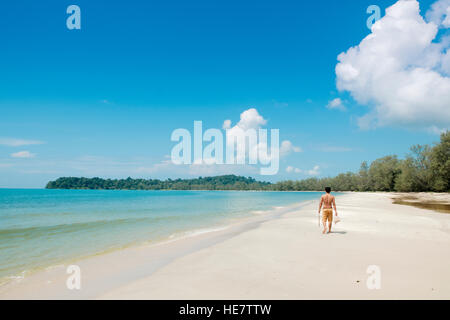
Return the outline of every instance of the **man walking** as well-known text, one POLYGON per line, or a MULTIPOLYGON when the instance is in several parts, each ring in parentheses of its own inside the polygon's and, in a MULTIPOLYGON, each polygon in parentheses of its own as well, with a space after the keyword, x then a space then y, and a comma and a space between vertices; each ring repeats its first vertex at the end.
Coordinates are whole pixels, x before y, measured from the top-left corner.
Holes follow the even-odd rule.
POLYGON ((333 206, 334 208, 336 217, 338 215, 334 196, 330 194, 331 190, 330 186, 325 188, 326 194, 322 195, 319 206, 319 213, 318 211, 319 217, 323 205, 322 221, 324 229, 323 230, 323 234, 332 232, 331 231, 332 224, 333 218, 333 206), (326 231, 327 229, 326 224, 328 220, 328 232, 326 231))

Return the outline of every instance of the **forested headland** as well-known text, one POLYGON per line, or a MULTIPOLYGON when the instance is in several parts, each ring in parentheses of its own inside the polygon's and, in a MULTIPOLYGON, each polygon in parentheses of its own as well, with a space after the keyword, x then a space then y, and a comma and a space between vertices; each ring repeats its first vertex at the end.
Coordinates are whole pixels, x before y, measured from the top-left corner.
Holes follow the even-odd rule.
POLYGON ((207 177, 201 177, 193 179, 169 179, 165 180, 153 179, 134 179, 130 178, 124 179, 81 178, 73 177, 63 177, 48 183, 46 188, 51 189, 101 189, 112 190, 116 189, 127 190, 270 190, 271 183, 256 181, 254 178, 231 175, 223 175, 225 176, 207 177))
POLYGON ((274 183, 257 181, 253 178, 231 175, 211 177, 201 177, 194 179, 169 179, 165 180, 153 179, 113 179, 91 178, 62 177, 48 183, 46 189, 96 189, 163 190, 254 190, 277 191, 322 191, 327 185, 336 191, 383 191, 424 192, 428 191, 441 192, 450 192, 450 131, 441 134, 440 142, 433 145, 416 145, 412 147, 409 154, 403 159, 399 159, 397 155, 389 155, 375 160, 371 163, 364 161, 358 172, 349 172, 340 174, 335 177, 321 178, 312 178, 301 180, 290 180, 274 183))

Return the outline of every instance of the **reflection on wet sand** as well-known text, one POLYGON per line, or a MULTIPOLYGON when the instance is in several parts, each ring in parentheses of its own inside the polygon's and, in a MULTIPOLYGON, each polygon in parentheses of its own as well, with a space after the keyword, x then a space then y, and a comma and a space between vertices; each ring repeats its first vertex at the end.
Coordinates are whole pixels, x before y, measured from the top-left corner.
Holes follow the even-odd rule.
MULTIPOLYGON (((418 197, 410 195, 402 195, 398 197, 392 199, 394 204, 408 205, 424 209, 428 209, 443 213, 450 213, 450 202, 445 199, 440 199, 432 200, 427 197, 429 199, 425 199, 422 197, 418 197)), ((450 194, 448 199, 450 200, 450 194)))

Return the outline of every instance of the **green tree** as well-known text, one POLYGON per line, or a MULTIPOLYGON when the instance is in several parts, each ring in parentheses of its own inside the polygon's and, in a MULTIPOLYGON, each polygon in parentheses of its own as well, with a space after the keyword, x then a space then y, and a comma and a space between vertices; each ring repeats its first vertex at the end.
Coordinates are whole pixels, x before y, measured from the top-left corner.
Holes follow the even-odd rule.
POLYGON ((395 188, 397 191, 412 192, 419 192, 431 190, 433 175, 431 167, 430 154, 431 147, 427 146, 416 145, 416 146, 411 147, 411 153, 399 164, 401 173, 400 173, 396 182, 395 188))
POLYGON ((363 161, 361 164, 359 172, 358 187, 358 189, 356 190, 363 191, 368 191, 372 189, 372 186, 370 185, 369 172, 369 166, 367 162, 368 161, 363 161))
POLYGON ((435 191, 450 191, 450 131, 445 131, 447 132, 441 134, 440 139, 440 143, 433 147, 430 153, 430 166, 433 174, 432 189, 435 191))
POLYGON ((395 188, 395 184, 397 177, 400 173, 399 162, 396 155, 390 155, 373 161, 370 167, 369 171, 369 175, 370 183, 373 187, 373 191, 393 191, 395 188))

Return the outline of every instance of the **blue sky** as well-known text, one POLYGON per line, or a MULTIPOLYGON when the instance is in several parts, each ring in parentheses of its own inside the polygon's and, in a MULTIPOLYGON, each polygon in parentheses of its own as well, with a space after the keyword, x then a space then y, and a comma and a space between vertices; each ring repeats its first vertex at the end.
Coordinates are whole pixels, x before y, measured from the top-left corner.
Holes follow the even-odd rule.
MULTIPOLYGON (((394 122, 368 129, 361 128, 357 119, 367 113, 370 107, 354 99, 349 90, 337 90, 335 69, 339 54, 358 44, 371 32, 366 25, 368 5, 377 4, 383 10, 397 1, 333 1, 218 1, 18 1, 2 2, 0 19, 0 187, 43 187, 47 181, 62 176, 140 177, 155 178, 199 176, 202 172, 175 170, 163 166, 174 144, 169 138, 175 128, 192 129, 194 120, 202 120, 205 128, 220 128, 227 118, 236 123, 243 111, 254 107, 267 121, 267 128, 279 128, 281 140, 288 140, 303 150, 281 158, 279 174, 263 180, 301 179, 309 176, 308 171, 318 166, 317 176, 331 176, 341 172, 357 170, 362 160, 370 161, 388 154, 405 155, 411 145, 436 142, 439 135, 416 122, 412 125, 398 125, 394 122), (67 30, 66 25, 66 7, 76 3, 81 9, 81 30, 67 30), (345 111, 326 108, 328 102, 339 97, 345 106, 345 111), (302 173, 286 172, 288 166, 301 169, 302 173)), ((427 11, 433 1, 420 1, 421 11, 427 11)))

